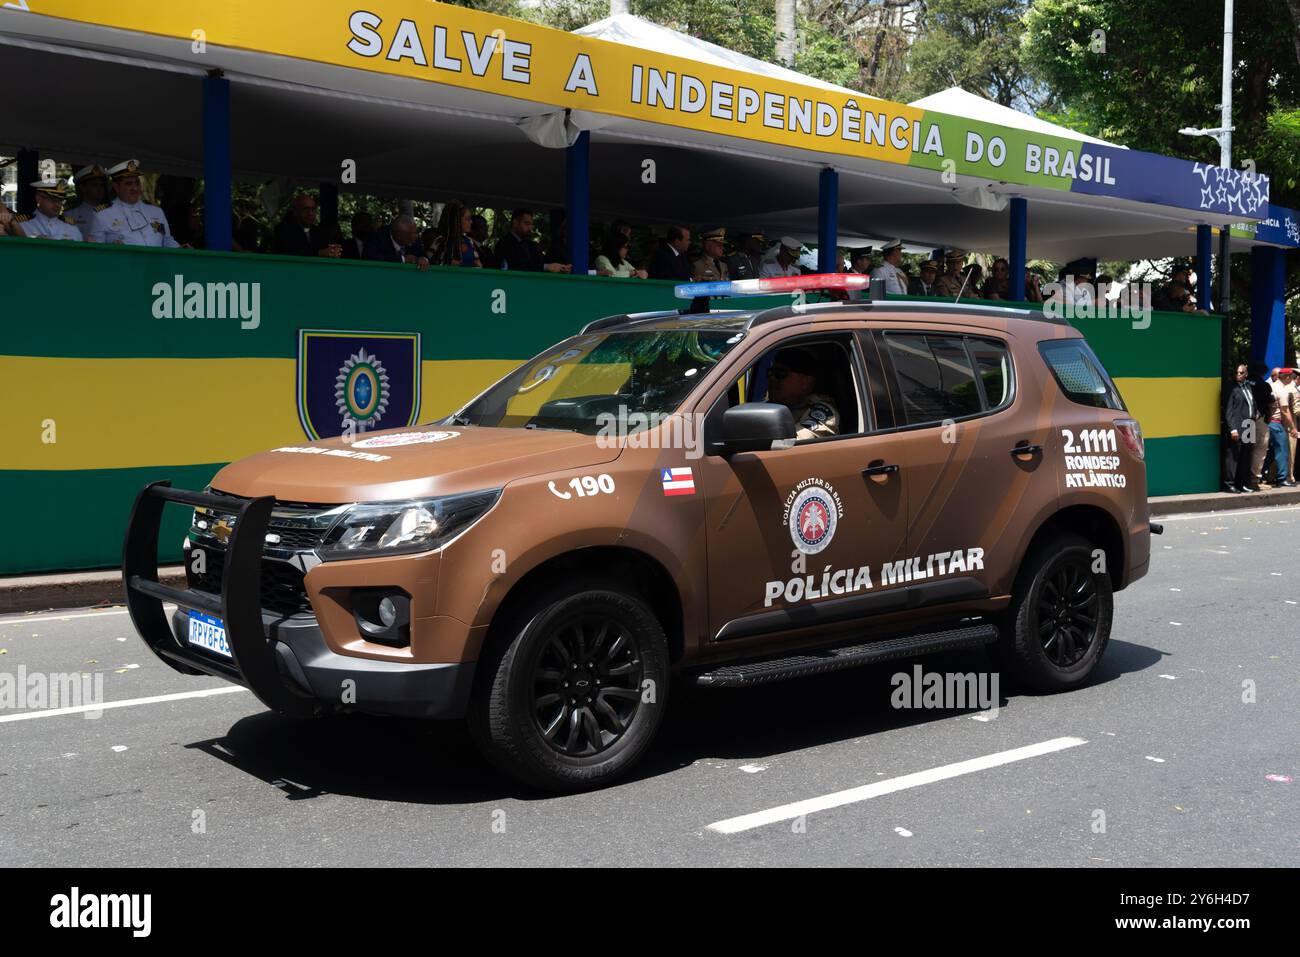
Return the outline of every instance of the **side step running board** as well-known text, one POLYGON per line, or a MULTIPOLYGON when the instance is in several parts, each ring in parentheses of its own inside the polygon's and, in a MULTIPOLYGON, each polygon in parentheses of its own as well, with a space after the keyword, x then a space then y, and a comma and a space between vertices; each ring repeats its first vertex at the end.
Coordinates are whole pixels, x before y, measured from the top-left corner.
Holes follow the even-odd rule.
POLYGON ((983 623, 939 632, 887 639, 828 649, 812 653, 740 664, 725 665, 696 675, 694 681, 697 685, 710 688, 727 687, 746 687, 861 666, 883 661, 983 645, 997 640, 999 630, 993 623, 983 623))

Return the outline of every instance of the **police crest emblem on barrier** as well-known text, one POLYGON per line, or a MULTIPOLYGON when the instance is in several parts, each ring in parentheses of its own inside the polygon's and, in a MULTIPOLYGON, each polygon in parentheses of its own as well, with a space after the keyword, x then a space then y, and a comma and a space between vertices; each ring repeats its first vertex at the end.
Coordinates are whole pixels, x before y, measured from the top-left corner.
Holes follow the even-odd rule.
POLYGON ((419 417, 421 382, 421 338, 419 333, 377 333, 324 330, 300 330, 297 364, 297 405, 301 424, 308 438, 320 439, 414 425, 419 417))

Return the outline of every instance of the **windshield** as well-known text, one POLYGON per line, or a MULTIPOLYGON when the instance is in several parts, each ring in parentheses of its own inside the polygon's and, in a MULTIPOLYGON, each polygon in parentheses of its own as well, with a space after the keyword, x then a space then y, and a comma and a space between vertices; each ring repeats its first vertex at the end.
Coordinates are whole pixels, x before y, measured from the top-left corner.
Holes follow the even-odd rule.
POLYGON ((618 422, 629 434, 649 427, 677 410, 690 392, 732 347, 742 340, 745 332, 734 329, 661 329, 599 332, 568 339, 515 371, 450 419, 455 424, 493 427, 563 429, 594 435, 618 422))

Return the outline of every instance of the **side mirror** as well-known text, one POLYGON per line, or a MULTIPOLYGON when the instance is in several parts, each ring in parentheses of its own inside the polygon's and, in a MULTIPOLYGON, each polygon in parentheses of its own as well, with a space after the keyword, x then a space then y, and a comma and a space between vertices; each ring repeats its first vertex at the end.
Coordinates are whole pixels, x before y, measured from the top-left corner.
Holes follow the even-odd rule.
POLYGON ((797 436, 797 428, 789 408, 780 404, 764 402, 749 402, 727 409, 722 417, 720 449, 719 454, 726 456, 741 452, 761 451, 792 446, 797 436))

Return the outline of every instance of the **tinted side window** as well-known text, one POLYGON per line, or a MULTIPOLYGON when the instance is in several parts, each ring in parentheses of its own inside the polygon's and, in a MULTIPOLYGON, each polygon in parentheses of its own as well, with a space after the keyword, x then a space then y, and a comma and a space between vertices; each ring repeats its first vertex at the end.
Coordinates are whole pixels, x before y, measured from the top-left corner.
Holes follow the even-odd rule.
POLYGON ((993 340, 972 338, 967 340, 971 354, 975 362, 977 371, 982 382, 988 410, 992 411, 1001 408, 1010 402, 1012 389, 1011 366, 1010 356, 1004 343, 993 340))
POLYGON ((902 400, 902 415, 907 425, 925 424, 976 414, 981 411, 981 401, 973 369, 962 338, 932 335, 886 333, 884 337, 894 365, 898 387, 902 400))
POLYGON ((1125 407, 1116 387, 1091 349, 1085 341, 1080 339, 1039 342, 1039 349, 1063 392, 1073 401, 1084 405, 1122 411, 1125 407))

